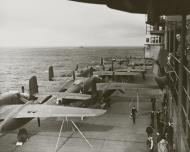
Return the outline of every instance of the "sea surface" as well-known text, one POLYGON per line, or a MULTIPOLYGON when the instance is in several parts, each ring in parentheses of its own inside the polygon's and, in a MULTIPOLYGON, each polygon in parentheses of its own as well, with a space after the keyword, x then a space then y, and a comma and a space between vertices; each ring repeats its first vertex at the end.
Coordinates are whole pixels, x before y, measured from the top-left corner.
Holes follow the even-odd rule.
POLYGON ((129 56, 141 57, 144 56, 144 47, 74 47, 76 48, 68 47, 60 47, 58 48, 0 48, 0 93, 2 93, 13 90, 15 91, 18 90, 19 92, 22 85, 28 83, 29 77, 36 75, 39 81, 44 80, 48 80, 48 70, 49 66, 53 66, 60 70, 74 70, 77 64, 79 64, 79 68, 82 68, 88 65, 95 65, 100 64, 100 58, 102 57, 106 58, 117 57, 121 58, 129 56))

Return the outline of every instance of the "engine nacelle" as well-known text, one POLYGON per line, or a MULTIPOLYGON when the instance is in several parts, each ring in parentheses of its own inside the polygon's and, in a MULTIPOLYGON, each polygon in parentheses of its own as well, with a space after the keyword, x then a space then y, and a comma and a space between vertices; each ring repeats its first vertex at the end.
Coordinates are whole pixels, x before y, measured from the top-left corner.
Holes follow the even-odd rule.
POLYGON ((5 120, 7 122, 1 122, 4 124, 1 124, 0 129, 1 132, 5 132, 17 129, 19 128, 33 119, 34 118, 15 118, 11 119, 5 120))
POLYGON ((20 99, 20 93, 15 91, 12 91, 8 92, 1 94, 0 99, 0 106, 4 105, 17 104, 22 104, 23 103, 20 99))

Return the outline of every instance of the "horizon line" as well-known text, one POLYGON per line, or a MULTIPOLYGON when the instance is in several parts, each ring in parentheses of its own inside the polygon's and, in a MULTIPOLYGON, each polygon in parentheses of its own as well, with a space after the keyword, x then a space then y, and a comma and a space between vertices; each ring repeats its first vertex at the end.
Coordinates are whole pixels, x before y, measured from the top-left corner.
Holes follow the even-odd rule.
POLYGON ((0 48, 82 48, 97 47, 101 47, 99 48, 103 47, 101 48, 106 47, 144 47, 144 45, 125 45, 127 46, 124 45, 119 45, 121 46, 117 45, 119 46, 115 45, 111 46, 113 45, 108 46, 110 45, 101 46, 99 45, 95 46, 95 45, 84 46, 80 45, 82 46, 0 46, 0 48))

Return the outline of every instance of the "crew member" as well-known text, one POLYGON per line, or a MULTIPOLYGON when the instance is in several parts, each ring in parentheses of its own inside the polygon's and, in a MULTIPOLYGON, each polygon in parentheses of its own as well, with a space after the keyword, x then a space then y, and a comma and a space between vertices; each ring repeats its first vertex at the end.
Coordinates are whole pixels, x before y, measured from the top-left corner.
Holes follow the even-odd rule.
POLYGON ((133 118, 133 124, 135 124, 136 120, 136 115, 137 111, 135 106, 133 106, 131 110, 132 120, 133 118))
POLYGON ((154 127, 154 111, 152 111, 151 114, 151 122, 153 129, 154 127))
POLYGON ((150 135, 147 139, 147 147, 149 151, 149 152, 153 152, 153 148, 154 144, 153 141, 153 137, 151 136, 150 135))
POLYGON ((146 132, 148 137, 152 136, 153 131, 152 124, 149 124, 151 125, 146 128, 146 132))
POLYGON ((155 111, 156 107, 155 105, 156 99, 155 98, 151 98, 152 107, 152 111, 155 111))
POLYGON ((160 113, 161 113, 159 109, 158 110, 156 114, 157 122, 157 128, 159 131, 160 125, 160 113))
POLYGON ((172 123, 170 120, 168 123, 168 126, 166 128, 166 132, 167 140, 169 144, 169 149, 172 150, 173 148, 173 131, 174 133, 172 123))

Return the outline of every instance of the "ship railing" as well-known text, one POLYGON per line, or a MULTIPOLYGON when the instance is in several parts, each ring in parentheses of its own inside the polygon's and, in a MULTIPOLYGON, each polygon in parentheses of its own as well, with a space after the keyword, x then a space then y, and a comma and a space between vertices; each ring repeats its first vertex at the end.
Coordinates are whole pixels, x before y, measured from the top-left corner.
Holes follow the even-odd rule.
POLYGON ((170 60, 167 65, 166 69, 169 71, 173 71, 172 72, 168 72, 168 74, 171 84, 170 82, 171 91, 173 98, 172 98, 176 104, 178 106, 179 106, 178 101, 179 89, 181 89, 184 91, 182 92, 183 100, 179 102, 181 102, 181 107, 177 107, 180 108, 181 108, 181 116, 182 124, 185 135, 186 140, 190 148, 190 67, 185 65, 183 65, 183 68, 184 74, 182 88, 179 88, 179 80, 181 79, 179 76, 179 64, 181 63, 180 61, 175 55, 171 54, 170 55, 170 60))
POLYGON ((171 54, 170 55, 176 62, 180 63, 180 61, 175 55, 171 54))

